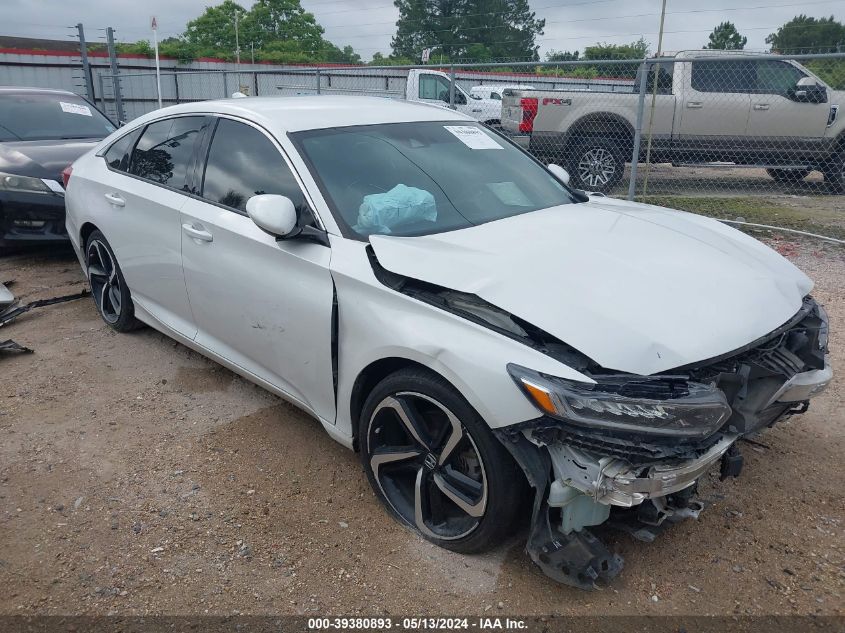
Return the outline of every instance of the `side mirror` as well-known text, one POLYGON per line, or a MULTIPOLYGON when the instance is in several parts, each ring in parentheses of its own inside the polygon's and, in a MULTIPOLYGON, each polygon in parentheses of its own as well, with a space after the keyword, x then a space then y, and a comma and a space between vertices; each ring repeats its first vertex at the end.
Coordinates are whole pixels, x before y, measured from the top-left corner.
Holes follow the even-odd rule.
POLYGON ((282 238, 291 237, 296 235, 297 215, 296 208, 291 200, 285 196, 273 194, 261 194, 249 198, 246 204, 246 212, 255 224, 264 231, 276 237, 282 238))
POLYGON ((547 169, 557 178, 562 181, 565 185, 569 185, 570 181, 570 176, 567 170, 560 166, 556 164, 548 164, 547 169))
POLYGON ((826 87, 817 83, 816 80, 810 77, 803 77, 797 82, 795 87, 789 91, 789 95, 794 101, 812 103, 823 103, 827 102, 828 98, 826 87))

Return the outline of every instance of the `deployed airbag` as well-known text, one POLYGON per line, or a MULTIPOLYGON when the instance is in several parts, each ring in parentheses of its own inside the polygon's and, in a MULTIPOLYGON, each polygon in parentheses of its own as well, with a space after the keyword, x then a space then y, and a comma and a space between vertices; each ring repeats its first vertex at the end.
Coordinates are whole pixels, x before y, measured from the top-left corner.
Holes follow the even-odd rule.
POLYGON ((437 210, 433 195, 427 191, 402 184, 398 184, 389 191, 382 193, 365 195, 359 209, 358 220, 353 229, 360 233, 391 233, 391 229, 402 224, 418 221, 425 221, 434 222, 437 217, 437 210))

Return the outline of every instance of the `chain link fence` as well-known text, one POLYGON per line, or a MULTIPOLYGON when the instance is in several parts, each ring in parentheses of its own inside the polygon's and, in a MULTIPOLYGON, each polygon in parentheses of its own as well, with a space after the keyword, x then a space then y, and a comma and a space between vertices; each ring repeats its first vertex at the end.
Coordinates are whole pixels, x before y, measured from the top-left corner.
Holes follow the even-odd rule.
MULTIPOLYGON (((161 74, 162 105, 229 97, 237 91, 248 96, 365 95, 432 104, 455 109, 500 131, 543 161, 563 165, 577 188, 718 216, 820 232, 845 239, 845 216, 840 195, 845 191, 845 113, 839 110, 845 95, 845 53, 786 56, 718 51, 692 51, 654 59, 428 66, 291 68, 242 72, 173 72, 161 74)), ((102 107, 115 118, 128 120, 159 107, 154 73, 101 76, 102 107)))

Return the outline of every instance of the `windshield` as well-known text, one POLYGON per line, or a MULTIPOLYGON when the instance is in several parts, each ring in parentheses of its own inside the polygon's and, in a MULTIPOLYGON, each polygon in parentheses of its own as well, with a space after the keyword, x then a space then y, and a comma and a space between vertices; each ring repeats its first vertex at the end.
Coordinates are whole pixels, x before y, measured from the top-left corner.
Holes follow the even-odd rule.
POLYGON ((572 194, 544 168, 523 152, 482 126, 471 122, 454 121, 388 124, 302 132, 292 135, 304 156, 344 233, 352 237, 364 238, 375 233, 405 236, 431 234, 468 227, 520 214, 576 201, 572 194))
POLYGON ((12 93, 0 95, 0 141, 69 139, 92 138, 101 139, 107 136, 115 130, 115 126, 93 106, 83 99, 75 95, 63 94, 12 93))

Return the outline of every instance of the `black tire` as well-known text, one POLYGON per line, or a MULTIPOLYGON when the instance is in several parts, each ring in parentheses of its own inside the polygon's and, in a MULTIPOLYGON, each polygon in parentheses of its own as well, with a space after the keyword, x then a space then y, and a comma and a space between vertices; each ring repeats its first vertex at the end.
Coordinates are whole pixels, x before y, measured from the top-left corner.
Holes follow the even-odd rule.
POLYGON ((605 193, 609 193, 623 178, 626 158, 618 142, 611 139, 596 137, 588 137, 576 142, 567 154, 566 167, 571 179, 570 184, 577 189, 605 193))
POLYGON ((128 332, 143 327, 143 323, 136 319, 130 293, 113 251, 101 231, 95 229, 88 238, 85 245, 86 273, 88 277, 93 299, 98 312, 107 325, 119 332, 128 332))
POLYGON ((461 553, 478 553, 491 549, 500 543, 517 527, 527 484, 521 471, 508 452, 493 435, 482 418, 446 380, 430 371, 419 368, 407 368, 398 371, 382 380, 367 397, 362 410, 359 426, 360 456, 372 488, 383 505, 399 521, 438 546, 461 553), (408 423, 403 422, 398 411, 403 411, 408 423))
POLYGON ((793 169, 771 168, 767 168, 766 171, 771 178, 777 182, 787 184, 794 184, 800 182, 810 174, 812 170, 808 169, 793 169))
POLYGON ((825 181, 833 193, 845 193, 845 151, 841 151, 829 159, 825 165, 823 171, 825 181))

